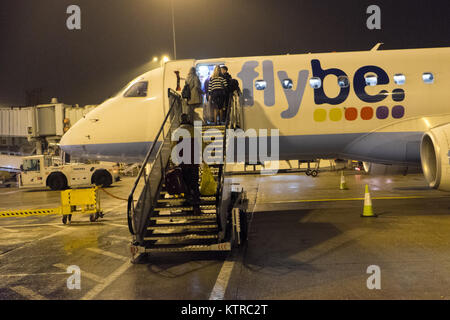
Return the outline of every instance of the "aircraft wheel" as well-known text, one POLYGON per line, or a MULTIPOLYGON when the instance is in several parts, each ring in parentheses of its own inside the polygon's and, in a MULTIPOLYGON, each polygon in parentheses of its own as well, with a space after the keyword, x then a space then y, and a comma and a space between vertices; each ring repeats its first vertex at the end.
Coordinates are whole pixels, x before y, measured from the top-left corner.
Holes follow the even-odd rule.
POLYGON ((306 173, 307 176, 310 176, 312 171, 313 170, 307 169, 305 173, 306 173))
POLYGON ((317 170, 313 170, 311 173, 312 178, 313 177, 317 177, 318 175, 318 171, 317 170))

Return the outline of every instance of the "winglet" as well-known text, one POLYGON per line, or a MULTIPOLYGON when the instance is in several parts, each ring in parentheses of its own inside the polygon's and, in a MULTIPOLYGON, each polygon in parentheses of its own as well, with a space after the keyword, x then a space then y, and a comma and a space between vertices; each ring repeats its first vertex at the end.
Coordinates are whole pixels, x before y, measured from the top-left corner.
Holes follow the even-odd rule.
POLYGON ((383 43, 378 43, 369 51, 377 51, 378 49, 383 43))

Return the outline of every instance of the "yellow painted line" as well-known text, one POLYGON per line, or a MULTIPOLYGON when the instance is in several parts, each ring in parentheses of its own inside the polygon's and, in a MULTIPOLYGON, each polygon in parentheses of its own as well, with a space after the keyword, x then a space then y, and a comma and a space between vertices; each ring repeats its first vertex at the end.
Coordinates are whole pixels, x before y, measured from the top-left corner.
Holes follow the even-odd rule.
MULTIPOLYGON (((303 199, 293 200, 276 201, 270 202, 259 202, 257 203, 258 205, 263 204, 270 204, 291 203, 313 202, 325 202, 346 201, 357 201, 364 200, 364 198, 337 198, 335 199, 309 199, 301 200, 303 199)), ((441 196, 434 197, 418 196, 400 196, 396 197, 372 197, 373 200, 389 200, 410 199, 415 199, 436 198, 447 198, 449 197, 441 196)))

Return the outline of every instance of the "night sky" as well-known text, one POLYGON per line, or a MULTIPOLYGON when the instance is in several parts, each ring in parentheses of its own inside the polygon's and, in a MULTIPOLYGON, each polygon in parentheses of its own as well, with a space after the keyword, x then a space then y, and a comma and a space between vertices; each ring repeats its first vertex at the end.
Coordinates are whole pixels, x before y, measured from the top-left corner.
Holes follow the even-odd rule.
MULTIPOLYGON (((155 67, 151 57, 168 54, 173 58, 171 9, 169 0, 0 0, 0 105, 26 105, 26 91, 42 87, 42 99, 46 102, 55 97, 68 104, 98 104, 113 94, 136 76, 155 67), (81 7, 82 29, 78 31, 69 31, 66 26, 66 9, 71 3, 81 7)), ((274 1, 258 0, 173 0, 175 4, 175 17, 177 41, 177 58, 205 58, 316 52, 368 50, 378 42, 384 42, 383 49, 417 48, 450 46, 450 1, 398 0, 345 0, 335 1, 313 0, 274 1), (381 7, 381 30, 369 30, 366 26, 366 9, 371 3, 381 7)))

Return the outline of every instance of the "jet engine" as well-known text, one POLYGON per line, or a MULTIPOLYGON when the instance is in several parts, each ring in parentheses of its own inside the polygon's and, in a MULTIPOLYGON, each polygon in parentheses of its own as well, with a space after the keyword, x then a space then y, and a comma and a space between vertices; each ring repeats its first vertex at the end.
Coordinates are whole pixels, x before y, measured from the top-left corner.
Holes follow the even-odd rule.
POLYGON ((450 191, 450 165, 449 161, 450 149, 449 145, 450 131, 450 124, 446 124, 432 129, 425 133, 422 139, 420 149, 420 154, 423 173, 430 187, 444 191, 450 191))

